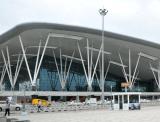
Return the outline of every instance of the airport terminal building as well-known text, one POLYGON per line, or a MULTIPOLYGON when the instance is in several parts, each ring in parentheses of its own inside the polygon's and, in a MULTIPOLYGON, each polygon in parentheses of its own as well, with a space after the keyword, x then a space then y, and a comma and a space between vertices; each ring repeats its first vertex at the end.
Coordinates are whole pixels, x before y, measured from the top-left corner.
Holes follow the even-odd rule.
POLYGON ((160 64, 159 60, 160 54, 160 45, 140 39, 139 39, 110 32, 104 32, 104 52, 101 45, 102 41, 102 31, 88 28, 65 25, 46 23, 29 23, 23 24, 17 26, 0 36, 0 51, 1 49, 0 58, 0 81, 1 95, 8 91, 24 91, 24 87, 26 91, 54 91, 84 92, 91 91, 96 93, 101 91, 103 86, 102 80, 104 79, 104 92, 119 92, 124 91, 123 85, 128 87, 128 91, 139 92, 158 92, 160 87, 160 64), (102 56, 104 56, 104 61, 102 61, 102 56))

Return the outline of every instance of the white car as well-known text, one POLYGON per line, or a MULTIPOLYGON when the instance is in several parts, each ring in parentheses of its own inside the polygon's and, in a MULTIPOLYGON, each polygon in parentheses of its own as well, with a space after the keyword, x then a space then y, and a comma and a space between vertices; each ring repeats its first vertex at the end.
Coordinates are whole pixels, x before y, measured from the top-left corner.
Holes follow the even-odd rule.
POLYGON ((86 98, 85 100, 85 104, 93 106, 97 106, 97 99, 95 98, 88 98, 90 99, 86 98))
POLYGON ((83 105, 83 103, 81 102, 71 101, 70 103, 69 101, 67 105, 70 106, 75 106, 73 105, 78 106, 83 105))
MULTIPOLYGON (((11 102, 10 105, 10 110, 13 111, 20 111, 22 109, 22 105, 20 104, 15 103, 11 102)), ((0 101, 0 112, 4 110, 5 110, 6 105, 6 101, 0 101)))
MULTIPOLYGON (((110 104, 111 104, 111 101, 108 100, 104 100, 104 104, 107 104, 105 105, 110 104)), ((98 105, 102 105, 102 100, 100 100, 98 101, 97 102, 98 105)))

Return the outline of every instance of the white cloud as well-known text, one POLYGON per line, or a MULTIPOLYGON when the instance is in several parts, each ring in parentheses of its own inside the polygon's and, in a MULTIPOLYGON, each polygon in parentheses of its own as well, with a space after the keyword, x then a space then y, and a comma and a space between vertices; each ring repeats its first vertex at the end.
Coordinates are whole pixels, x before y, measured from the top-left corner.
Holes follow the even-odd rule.
POLYGON ((160 36, 159 34, 160 30, 160 26, 159 22, 160 18, 160 1, 158 0, 100 0, 11 0, 1 0, 0 11, 0 34, 8 30, 14 26, 26 22, 47 22, 58 23, 82 26, 93 28, 101 29, 101 18, 97 10, 103 6, 109 10, 108 14, 105 17, 105 28, 107 31, 111 31, 119 33, 149 40, 160 43, 159 40, 160 36))

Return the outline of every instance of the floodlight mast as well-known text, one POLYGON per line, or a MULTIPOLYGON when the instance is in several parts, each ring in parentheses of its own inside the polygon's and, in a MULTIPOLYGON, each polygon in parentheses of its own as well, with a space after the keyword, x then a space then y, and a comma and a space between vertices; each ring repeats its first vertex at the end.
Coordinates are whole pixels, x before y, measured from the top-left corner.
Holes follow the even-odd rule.
POLYGON ((102 86, 102 94, 101 98, 102 102, 102 106, 104 103, 104 79, 105 81, 104 76, 104 17, 108 12, 108 10, 107 10, 103 8, 104 9, 99 9, 99 12, 102 17, 102 41, 101 45, 102 59, 102 74, 101 72, 102 78, 102 82, 101 80, 102 86))

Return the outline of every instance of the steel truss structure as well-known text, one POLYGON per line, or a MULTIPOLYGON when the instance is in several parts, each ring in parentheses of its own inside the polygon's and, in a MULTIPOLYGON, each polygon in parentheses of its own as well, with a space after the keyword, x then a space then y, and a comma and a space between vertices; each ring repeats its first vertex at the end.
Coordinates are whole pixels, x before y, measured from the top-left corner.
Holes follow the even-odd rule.
MULTIPOLYGON (((10 54, 10 50, 8 46, 1 50, 3 61, 3 65, 1 68, 0 87, 2 88, 4 82, 5 76, 8 76, 11 87, 13 91, 15 89, 15 85, 19 76, 21 68, 22 68, 22 64, 25 63, 30 82, 33 87, 34 85, 35 87, 42 64, 46 51, 46 50, 50 50, 56 66, 56 70, 58 74, 58 78, 60 82, 62 92, 63 91, 64 91, 68 82, 70 82, 67 80, 72 79, 69 75, 70 74, 72 65, 74 61, 79 62, 82 66, 86 80, 88 88, 87 89, 91 92, 93 88, 92 89, 92 85, 95 79, 97 81, 100 88, 100 90, 104 91, 104 85, 108 75, 107 75, 110 69, 110 66, 113 65, 119 66, 121 68, 125 82, 130 84, 130 89, 132 89, 136 81, 140 79, 141 77, 139 74, 139 69, 138 71, 140 59, 142 58, 146 59, 146 61, 152 60, 153 62, 158 60, 158 58, 154 56, 147 54, 143 52, 138 52, 137 54, 137 58, 135 66, 132 63, 131 49, 128 49, 128 54, 127 52, 128 60, 128 64, 123 63, 125 59, 124 59, 120 51, 117 51, 117 53, 116 57, 118 57, 119 61, 114 61, 116 60, 111 59, 107 62, 105 62, 105 57, 107 57, 111 55, 113 55, 113 53, 104 49, 104 43, 100 42, 100 45, 99 45, 95 47, 92 40, 87 37, 71 35, 70 34, 52 33, 48 33, 43 45, 41 40, 43 39, 39 40, 39 45, 30 45, 28 46, 24 45, 23 35, 19 35, 18 38, 19 43, 21 48, 21 51, 17 54, 10 54), (67 55, 62 51, 62 47, 55 46, 49 45, 50 41, 50 38, 55 39, 61 39, 61 38, 70 40, 74 40, 75 44, 74 50, 71 50, 72 54, 68 55, 67 55), (36 59, 33 74, 31 71, 30 65, 28 60, 30 56, 36 57, 36 59), (33 54, 28 52, 31 48, 38 52, 33 54), (85 43, 85 46, 81 46, 81 43, 82 39, 85 43), (17 57, 17 60, 12 60, 11 61, 12 57, 17 57), (13 66, 15 66, 15 70, 14 71, 13 66), (59 52, 57 53, 54 52, 59 52), (77 55, 74 54, 79 54, 77 55), (59 60, 59 65, 58 63, 59 60)), ((158 69, 154 68, 150 63, 150 69, 152 72, 156 83, 158 87, 159 89, 160 87, 160 72, 159 65, 158 69), (157 75, 157 77, 155 73, 159 74, 157 75)), ((81 83, 81 80, 77 81, 81 83)))

